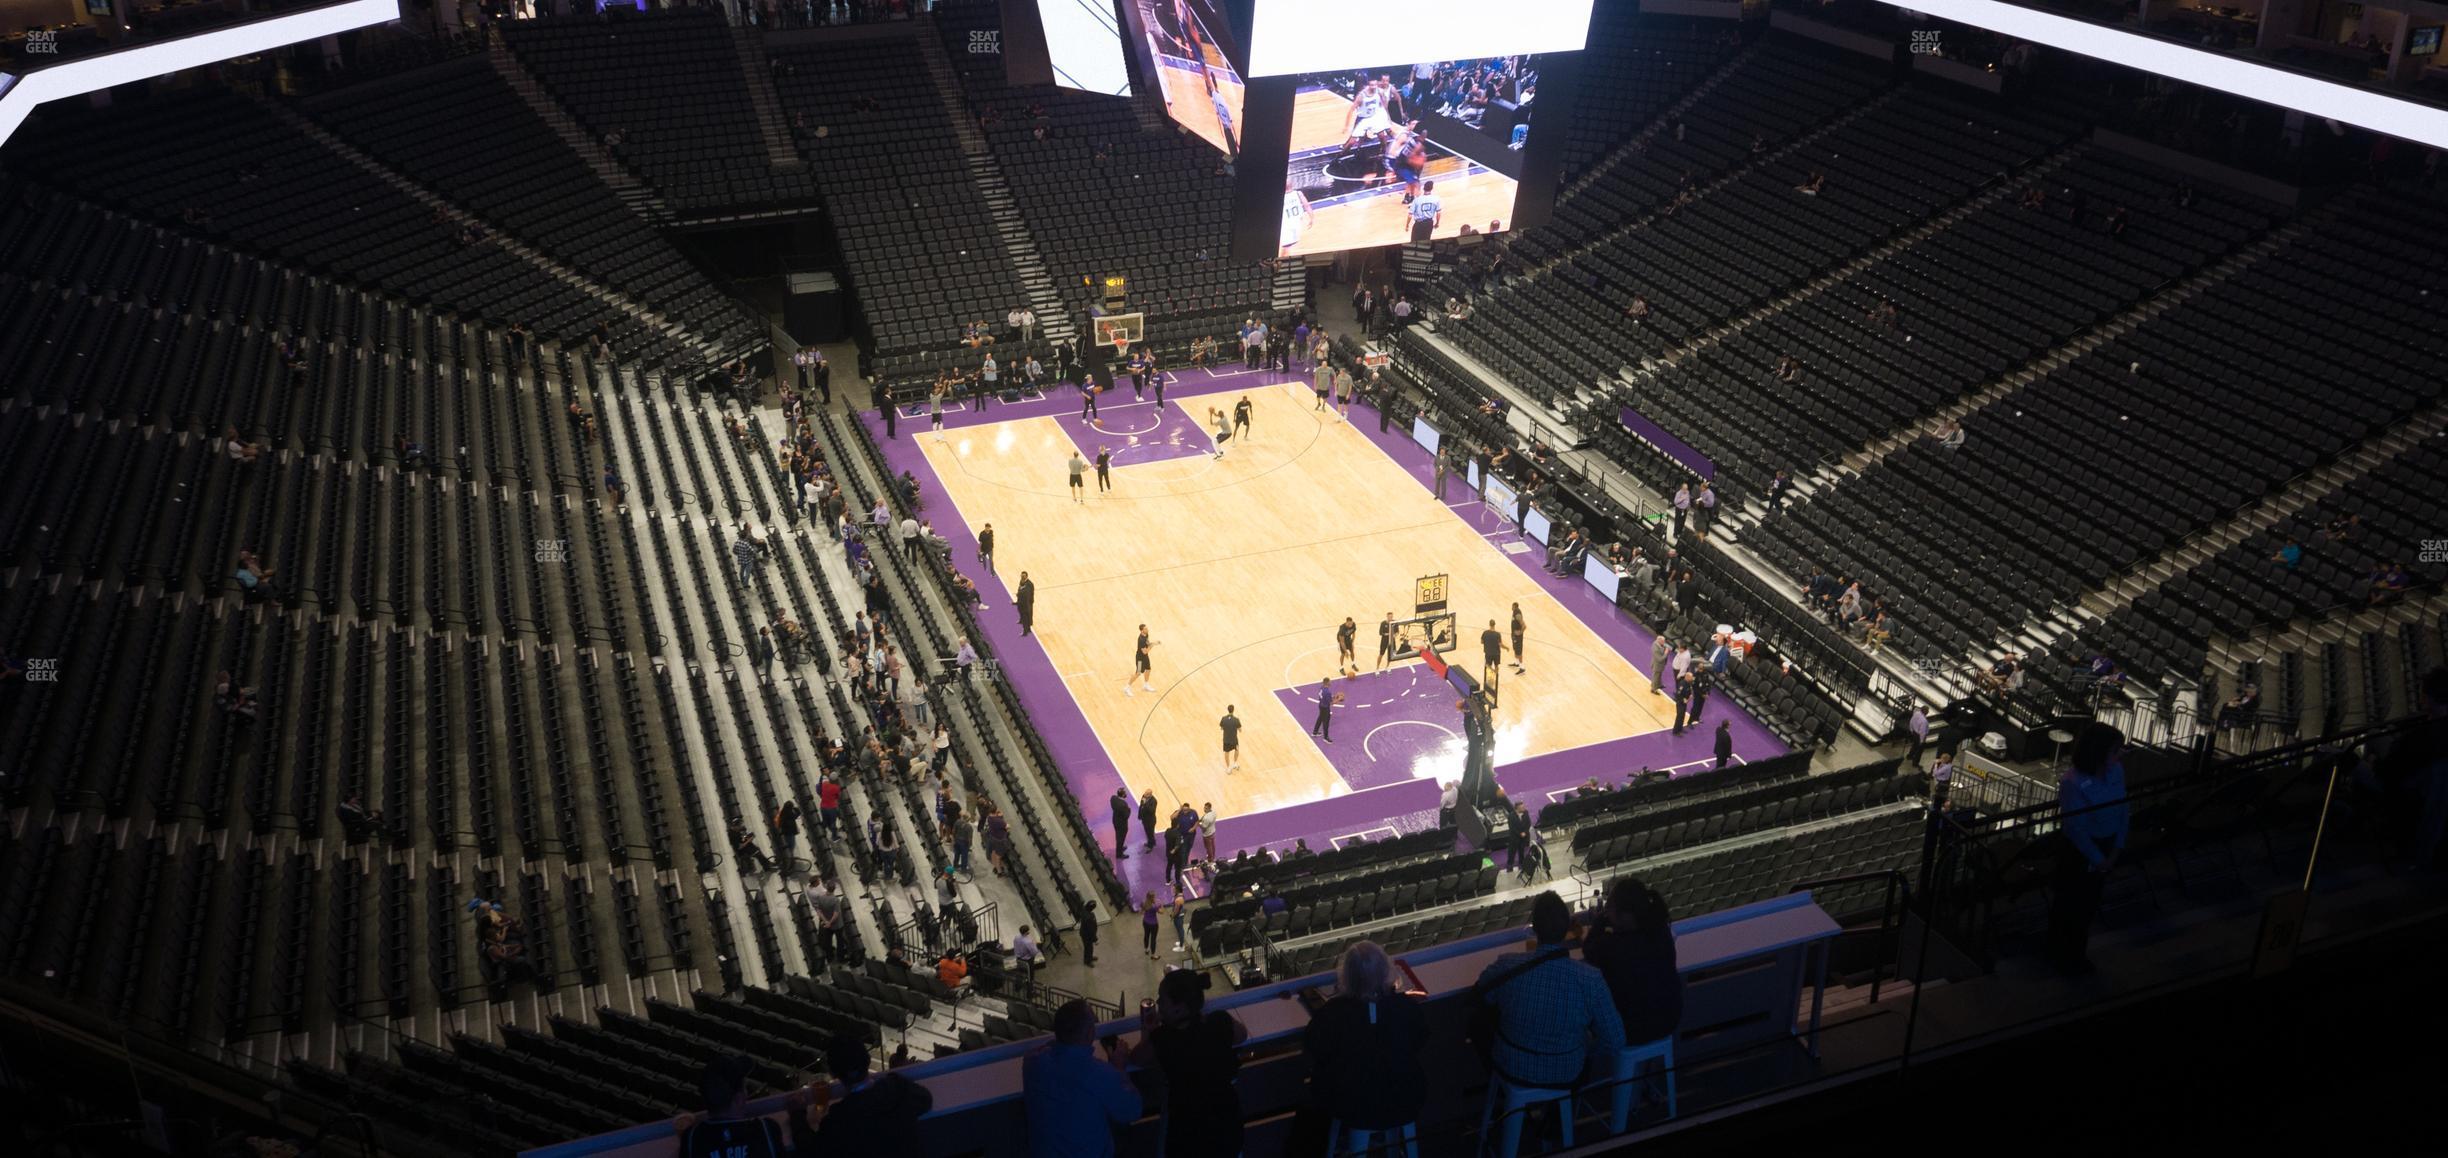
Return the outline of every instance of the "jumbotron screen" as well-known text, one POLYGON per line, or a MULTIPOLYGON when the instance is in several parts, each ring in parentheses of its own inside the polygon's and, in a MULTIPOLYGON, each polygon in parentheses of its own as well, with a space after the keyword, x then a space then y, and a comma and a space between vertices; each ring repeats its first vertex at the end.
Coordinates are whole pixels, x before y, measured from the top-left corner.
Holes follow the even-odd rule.
POLYGON ((1536 105, 1541 59, 1533 56, 1428 61, 1298 74, 1291 110, 1277 253, 1282 258, 1511 229, 1521 197, 1523 158, 1534 135, 1530 115, 1536 105))
POLYGON ((1594 0, 1320 0, 1250 0, 1240 150, 1235 169, 1233 260, 1263 260, 1504 232, 1542 223, 1552 213, 1557 174, 1594 0))
POLYGON ((1236 39, 1226 15, 1215 0, 1125 0, 1134 50, 1140 53, 1146 74, 1158 88, 1170 118, 1230 156, 1240 153, 1244 87, 1236 39))

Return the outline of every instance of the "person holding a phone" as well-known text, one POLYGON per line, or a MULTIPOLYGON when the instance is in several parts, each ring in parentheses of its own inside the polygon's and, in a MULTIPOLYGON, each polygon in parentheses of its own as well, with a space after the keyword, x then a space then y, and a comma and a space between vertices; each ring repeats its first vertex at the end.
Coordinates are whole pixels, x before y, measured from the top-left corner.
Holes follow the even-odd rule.
POLYGON ((1158 986, 1158 998, 1141 1006, 1141 1035, 1129 1058, 1134 1064, 1160 1069, 1168 1092, 1163 1129, 1165 1158, 1237 1158, 1242 1149, 1243 1117, 1235 1081, 1241 1062, 1236 1049, 1247 1039, 1247 1027, 1229 1013, 1204 1011, 1207 975, 1195 970, 1168 971, 1158 986))

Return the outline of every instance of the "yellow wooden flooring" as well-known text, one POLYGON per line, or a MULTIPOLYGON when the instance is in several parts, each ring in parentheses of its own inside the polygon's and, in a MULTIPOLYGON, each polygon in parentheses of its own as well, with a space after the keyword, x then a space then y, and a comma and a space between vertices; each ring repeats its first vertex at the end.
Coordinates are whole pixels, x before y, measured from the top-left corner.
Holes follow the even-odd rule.
MULTIPOLYGON (((994 525, 1000 575, 1008 588, 1027 570, 1037 585, 1036 635, 1134 794, 1152 788, 1163 804, 1214 802, 1223 815, 1241 815, 1349 791, 1308 737, 1309 715, 1295 719, 1273 695, 1276 689, 1320 681, 1335 668, 1334 630, 1346 615, 1356 618, 1362 667, 1374 667, 1375 624, 1388 610, 1407 618, 1417 576, 1448 572, 1464 645, 1453 657, 1479 670, 1478 632, 1520 600, 1528 619, 1528 674, 1504 677, 1497 757, 1499 764, 1669 726, 1672 708, 1649 692, 1645 673, 1609 649, 1476 532, 1358 432, 1315 411, 1306 385, 1265 385, 1252 373, 1253 431, 1228 443, 1228 455, 1116 466, 1114 492, 1099 496, 1091 471, 1085 506, 1070 500, 1065 465, 1073 444, 1050 416, 916 436, 968 526, 994 525), (1154 636, 1153 693, 1123 694, 1139 623, 1154 636), (1224 774, 1217 723, 1229 702, 1243 721, 1241 771, 1224 774)), ((1151 406, 1102 408, 1117 448, 1133 426, 1147 426, 1151 406)), ((1209 405, 1229 409, 1239 393, 1170 399, 1167 405, 1203 419, 1209 405)))

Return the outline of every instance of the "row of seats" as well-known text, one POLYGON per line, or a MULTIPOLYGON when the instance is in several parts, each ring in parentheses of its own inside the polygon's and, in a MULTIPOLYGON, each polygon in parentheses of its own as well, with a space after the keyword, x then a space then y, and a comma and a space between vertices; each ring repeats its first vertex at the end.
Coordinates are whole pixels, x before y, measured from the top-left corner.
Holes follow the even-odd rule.
POLYGON ((672 207, 686 213, 809 204, 817 188, 809 173, 772 168, 749 91, 742 58, 722 9, 676 8, 648 12, 613 8, 601 22, 592 16, 516 21, 500 26, 509 49, 558 101, 617 158, 645 178, 672 207))
POLYGON ((435 67, 339 89, 303 102, 302 108, 353 145, 554 256, 713 342, 715 358, 747 353, 762 326, 623 205, 481 57, 464 57, 435 67))
POLYGON ((2098 629, 2096 643, 2130 670, 2190 678, 2203 669, 2211 636, 2236 637, 2257 627, 2366 606, 2374 599, 2373 574, 2400 563, 2408 570, 2413 593, 2435 588, 2448 570, 2427 544, 2435 543, 2448 520, 2441 496, 2448 495, 2448 445, 2433 437, 2338 490, 2223 551, 2203 565, 2183 571, 2109 617, 2098 629), (2301 549, 2301 561, 2290 567, 2276 558, 2289 545, 2301 549), (2331 529, 2350 517, 2361 521, 2341 537, 2332 537, 2331 529))
POLYGON ((2406 207, 2385 193, 2347 197, 2273 253, 1968 416, 1961 452, 1925 440, 1899 450, 1853 480, 1769 523, 1756 549, 1793 575, 1817 563, 1888 593, 1891 612, 1909 627, 1896 641, 1908 654, 1934 662, 1976 657, 2045 607, 2068 602, 2391 425, 2438 396, 2441 381, 2421 368, 2448 340, 2448 326, 2408 305, 2439 284, 2443 242, 2381 233, 2361 222, 2392 219, 2406 207), (2333 335, 2376 317, 2387 318, 2402 340, 2353 350, 2335 349, 2333 335), (2153 485, 2133 487, 2122 476, 2132 462, 2153 463, 2153 485), (2299 404, 2309 394, 2324 399, 2318 408, 2299 404))
MULTIPOLYGON (((379 288, 416 304, 485 319, 499 326, 522 321, 539 337, 574 341, 613 315, 581 289, 524 260, 491 238, 472 238, 410 195, 346 161, 262 104, 220 88, 200 88, 169 98, 96 110, 68 101, 44 106, 0 151, 0 165, 20 177, 119 208, 188 235, 272 257, 300 269, 379 288), (344 218, 329 216, 331 206, 347 206, 344 218)), ((634 352, 660 358, 677 347, 661 337, 629 343, 634 352)))
POLYGON ((877 356, 955 349, 964 324, 985 321, 1000 331, 1010 310, 1028 300, 927 70, 918 41, 904 38, 798 45, 775 49, 773 59, 784 69, 775 82, 802 152, 812 160, 877 356))

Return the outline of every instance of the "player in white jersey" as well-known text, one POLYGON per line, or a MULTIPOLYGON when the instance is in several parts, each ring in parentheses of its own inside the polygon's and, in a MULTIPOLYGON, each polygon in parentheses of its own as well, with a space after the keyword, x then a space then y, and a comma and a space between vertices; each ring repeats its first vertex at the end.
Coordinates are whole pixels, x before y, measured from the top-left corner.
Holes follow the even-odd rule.
POLYGON ((1363 81, 1355 95, 1348 117, 1344 148, 1349 149, 1362 140, 1373 138, 1396 127, 1388 112, 1388 105, 1393 96, 1392 86, 1386 78, 1376 78, 1363 81))
POLYGON ((1313 219, 1314 213, 1305 197, 1291 182, 1287 181, 1283 205, 1280 239, 1280 248, 1286 256, 1301 241, 1313 219))

